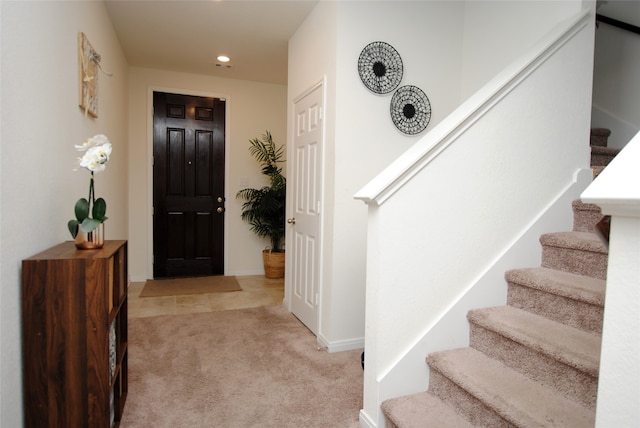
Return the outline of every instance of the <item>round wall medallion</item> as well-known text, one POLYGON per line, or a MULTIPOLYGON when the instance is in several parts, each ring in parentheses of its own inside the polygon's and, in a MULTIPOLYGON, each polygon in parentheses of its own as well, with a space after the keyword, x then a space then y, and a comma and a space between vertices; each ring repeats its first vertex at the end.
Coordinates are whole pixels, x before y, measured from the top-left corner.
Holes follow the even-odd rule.
POLYGON ((419 88, 411 85, 407 85, 399 88, 394 94, 391 101, 390 108, 391 117, 393 122, 398 129, 405 134, 414 135, 423 131, 427 126, 431 117, 431 105, 429 100, 425 93, 419 88))
POLYGON ((378 41, 368 44, 362 51, 358 60, 358 71, 362 81, 367 88, 373 92, 379 94, 386 94, 392 92, 400 83, 403 73, 403 65, 401 57, 393 47, 385 42, 378 41))

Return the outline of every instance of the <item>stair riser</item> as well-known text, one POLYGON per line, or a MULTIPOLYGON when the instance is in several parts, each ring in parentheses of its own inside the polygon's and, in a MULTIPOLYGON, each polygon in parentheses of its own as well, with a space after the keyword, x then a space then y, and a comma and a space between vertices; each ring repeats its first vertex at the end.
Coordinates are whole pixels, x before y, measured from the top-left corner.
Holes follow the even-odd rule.
POLYGON ((608 145, 608 137, 594 136, 591 137, 590 145, 594 146, 607 147, 608 145))
POLYGON ((586 232, 596 233, 596 224, 600 221, 603 216, 600 210, 587 209, 573 208, 574 216, 573 231, 586 232))
POLYGON ((597 253, 576 249, 555 247, 543 245, 542 252, 542 267, 550 268, 581 275, 589 276, 600 279, 606 279, 606 275, 608 256, 607 254, 597 253))
POLYGON ((590 136, 590 144, 594 146, 598 146, 607 147, 608 145, 608 139, 611 133, 610 129, 604 128, 592 128, 590 136))
POLYGON ((546 386, 556 389, 571 399, 578 402, 591 409, 595 410, 595 406, 597 390, 597 379, 575 368, 513 341, 503 336, 475 324, 471 322, 470 346, 499 361, 511 368, 546 386))
POLYGON ((607 166, 612 161, 615 156, 614 155, 592 154, 591 157, 591 165, 594 166, 607 166))
POLYGON ((440 398, 451 407, 455 409, 477 427, 500 428, 511 428, 513 426, 479 400, 438 371, 431 367, 429 379, 429 391, 440 398))
POLYGON ((557 295, 511 282, 508 282, 507 304, 570 326, 576 328, 596 334, 601 334, 602 330, 603 308, 598 306, 557 295))

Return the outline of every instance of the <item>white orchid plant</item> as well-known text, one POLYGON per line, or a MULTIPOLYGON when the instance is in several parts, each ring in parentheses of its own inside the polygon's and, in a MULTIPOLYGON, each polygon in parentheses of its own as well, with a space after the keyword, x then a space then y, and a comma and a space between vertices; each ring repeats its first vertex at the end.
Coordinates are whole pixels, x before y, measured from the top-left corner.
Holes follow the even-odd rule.
POLYGON ((104 171, 112 151, 112 146, 108 138, 104 135, 100 134, 90 138, 83 144, 74 146, 78 151, 85 152, 83 156, 78 159, 80 168, 85 168, 90 171, 90 178, 89 195, 88 199, 80 198, 76 203, 74 209, 76 218, 69 221, 68 226, 70 232, 73 238, 75 238, 79 230, 85 233, 91 232, 107 219, 106 215, 106 201, 102 198, 95 199, 94 182, 94 173, 104 171))

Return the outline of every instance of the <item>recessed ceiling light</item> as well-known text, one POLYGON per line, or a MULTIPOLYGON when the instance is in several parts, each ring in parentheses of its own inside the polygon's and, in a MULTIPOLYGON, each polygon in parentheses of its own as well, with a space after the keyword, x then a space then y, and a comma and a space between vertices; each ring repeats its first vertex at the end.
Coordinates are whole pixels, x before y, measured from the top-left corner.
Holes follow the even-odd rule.
POLYGON ((223 62, 229 62, 230 60, 230 58, 224 55, 221 55, 217 57, 218 61, 223 62))

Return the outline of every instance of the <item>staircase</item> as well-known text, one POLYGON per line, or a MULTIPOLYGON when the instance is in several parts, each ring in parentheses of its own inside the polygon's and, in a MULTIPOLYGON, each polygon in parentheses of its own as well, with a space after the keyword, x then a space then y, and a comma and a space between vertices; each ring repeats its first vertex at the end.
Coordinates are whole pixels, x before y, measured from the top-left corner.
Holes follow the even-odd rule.
MULTIPOLYGON (((471 310, 467 316, 470 327, 470 347, 433 353, 426 358, 430 371, 429 386, 426 392, 386 400, 381 404, 387 426, 393 428, 452 427, 594 427, 608 251, 607 244, 597 232, 596 225, 603 218, 598 206, 573 201, 574 220, 573 231, 545 234, 540 237, 542 260, 540 267, 510 270, 505 275, 508 290, 506 306, 471 310)), ((591 138, 593 170, 596 176, 619 151, 607 147, 608 129, 593 129, 591 138)))

